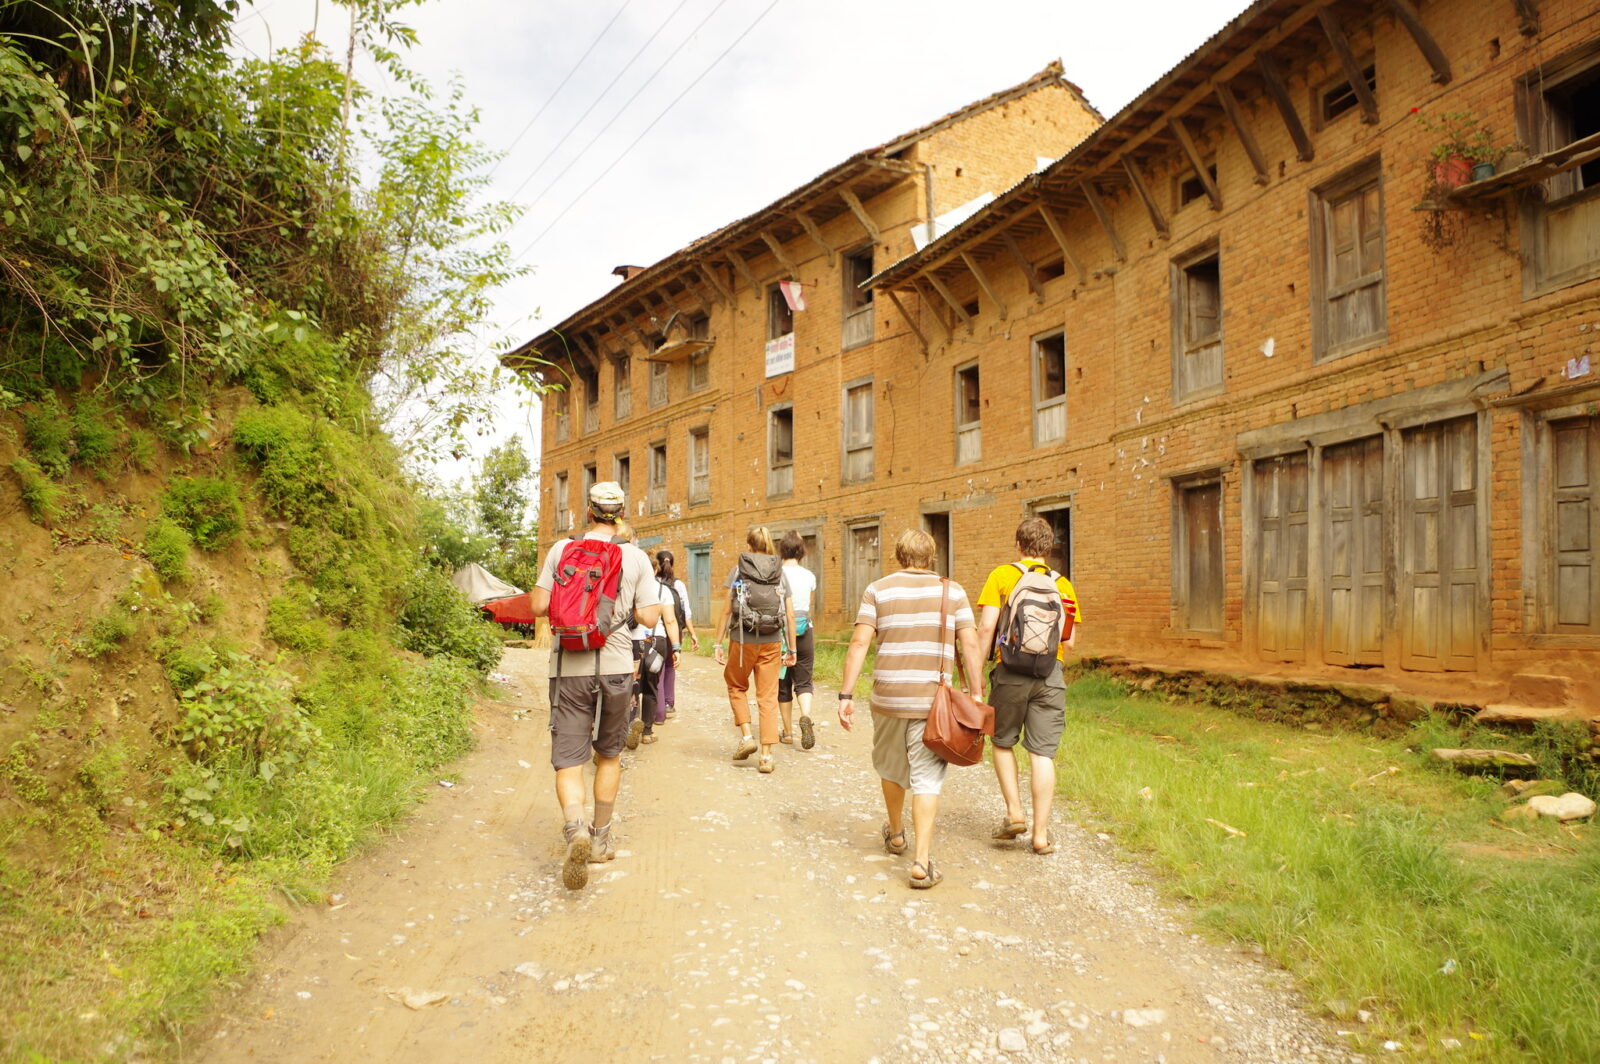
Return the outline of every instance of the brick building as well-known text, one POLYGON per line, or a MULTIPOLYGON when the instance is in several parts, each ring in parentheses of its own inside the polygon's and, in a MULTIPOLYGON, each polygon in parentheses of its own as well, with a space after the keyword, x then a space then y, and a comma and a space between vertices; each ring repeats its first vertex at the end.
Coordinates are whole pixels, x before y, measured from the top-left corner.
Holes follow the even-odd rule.
POLYGON ((631 519, 645 548, 671 547, 699 617, 714 617, 713 596, 753 524, 801 531, 811 548, 807 561, 819 574, 819 606, 838 627, 845 602, 878 573, 877 527, 866 515, 914 509, 915 465, 889 441, 907 428, 892 412, 917 400, 894 376, 907 360, 924 361, 915 336, 860 283, 926 240, 930 215, 939 233, 1090 133, 1103 120, 1053 64, 1037 75, 880 146, 857 154, 780 199, 648 267, 620 266, 617 288, 502 359, 557 389, 543 400, 539 532, 546 544, 581 521, 588 484, 615 478, 629 489, 631 519), (799 280, 806 309, 791 312, 778 281, 799 280), (887 488, 905 484, 891 505, 887 488))
MULTIPOLYGON (((842 316, 835 300, 865 300, 846 284, 824 282, 798 328, 797 372, 763 379, 748 331, 764 324, 758 290, 772 271, 806 280, 824 271, 818 245, 804 263, 769 259, 715 310, 731 310, 737 344, 716 343, 726 381, 708 407, 673 420, 672 448, 706 424, 736 443, 711 449, 716 515, 695 526, 691 493, 680 516, 640 526, 670 544, 715 543, 718 576, 749 523, 801 527, 820 545, 826 624, 842 628, 855 591, 880 568, 879 539, 920 523, 942 543, 941 566, 972 587, 1006 550, 1016 520, 1032 512, 1049 518, 1085 603, 1087 649, 1163 660, 1401 682, 1480 701, 1585 702, 1600 652, 1600 384, 1588 361, 1600 321, 1600 10, 1582 0, 1340 0, 1259 0, 1123 109, 1058 159, 913 251, 910 230, 976 193, 970 183, 918 212, 916 174, 879 195, 886 230, 873 262, 874 343, 857 350, 806 328, 842 316), (1453 188, 1452 164, 1430 166, 1450 127, 1499 161, 1500 173, 1453 188)), ((566 473, 576 499, 582 449, 557 440, 558 408, 546 418, 546 485, 566 473)), ((849 214, 821 239, 849 266, 849 214)), ((583 313, 636 333, 605 300, 583 313)))

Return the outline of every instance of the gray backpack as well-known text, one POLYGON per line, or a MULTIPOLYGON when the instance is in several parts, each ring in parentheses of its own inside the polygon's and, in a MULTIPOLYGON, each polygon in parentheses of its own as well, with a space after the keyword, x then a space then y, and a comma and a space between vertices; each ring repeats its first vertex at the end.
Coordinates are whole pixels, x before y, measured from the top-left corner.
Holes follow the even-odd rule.
POLYGON ((770 635, 778 632, 782 625, 782 605, 779 587, 781 578, 781 560, 775 555, 745 552, 740 554, 734 590, 739 623, 744 632, 757 635, 770 635))
POLYGON ((1048 676, 1058 666, 1057 651, 1064 634, 1066 618, 1056 573, 1042 565, 1027 566, 1015 561, 1022 574, 1008 596, 998 622, 998 638, 1001 663, 1011 672, 1037 678, 1048 676))

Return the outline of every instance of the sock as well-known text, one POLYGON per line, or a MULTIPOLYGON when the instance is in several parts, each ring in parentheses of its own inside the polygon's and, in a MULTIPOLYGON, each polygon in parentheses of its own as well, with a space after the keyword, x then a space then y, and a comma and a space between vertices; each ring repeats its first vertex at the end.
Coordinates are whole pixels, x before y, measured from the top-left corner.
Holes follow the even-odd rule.
POLYGON ((596 800, 595 805, 595 812, 593 822, 593 829, 598 832, 608 827, 613 817, 614 802, 603 802, 596 800))

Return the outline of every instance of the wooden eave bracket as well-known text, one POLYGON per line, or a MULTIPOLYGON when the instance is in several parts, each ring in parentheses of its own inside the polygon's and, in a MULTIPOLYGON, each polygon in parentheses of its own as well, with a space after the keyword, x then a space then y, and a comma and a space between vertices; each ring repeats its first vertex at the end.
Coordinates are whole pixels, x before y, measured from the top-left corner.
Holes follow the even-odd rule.
POLYGON ((880 157, 865 159, 865 165, 871 168, 902 174, 912 174, 918 171, 916 165, 903 160, 880 157))
POLYGON ((830 269, 835 268, 837 264, 837 251, 826 242, 819 228, 807 212, 803 211, 797 211, 795 216, 797 221, 812 241, 825 255, 830 269))
POLYGON ((1114 226, 1113 220, 1091 181, 1082 181, 1077 185, 1107 236, 1112 248, 1114 256, 1119 263, 1126 262, 1126 254, 1123 243, 1114 226))
POLYGON ((1186 120, 1180 116, 1175 116, 1169 119, 1169 125, 1177 139, 1184 153, 1193 167, 1213 209, 1220 211, 1224 205, 1218 188, 1209 171, 1188 127, 1186 120))
POLYGON ((1273 101, 1297 150, 1297 158, 1304 163, 1314 160, 1314 148, 1294 105, 1275 61, 1263 52, 1257 58, 1257 65, 1262 75, 1269 96, 1273 101))
POLYGON ((1398 20, 1402 23, 1433 70, 1433 80, 1440 84, 1448 83, 1452 77, 1451 67, 1443 51, 1423 24, 1419 15, 1411 0, 1388 0, 1390 7, 1398 20))
POLYGON ((787 255, 784 251, 781 243, 767 230, 762 230, 759 234, 760 238, 767 246, 774 258, 788 275, 792 278, 798 278, 798 269, 796 265, 787 255))
POLYGON ((976 261, 969 253, 962 251, 959 256, 963 263, 972 274, 982 290, 996 307, 999 319, 1003 320, 1007 318, 1007 307, 993 288, 976 261))
POLYGON ((1537 36, 1541 31, 1541 22, 1536 0, 1512 0, 1518 19, 1518 31, 1525 36, 1537 36))
POLYGON ((925 277, 928 282, 952 310, 960 322, 965 325, 970 333, 973 327, 973 320, 937 276, 928 272, 925 277))
POLYGON ((897 293, 892 289, 885 289, 886 293, 910 329, 917 337, 921 345, 926 360, 930 355, 930 345, 927 337, 900 299, 897 293))
POLYGON ((697 274, 707 280, 723 302, 731 305, 733 297, 729 286, 725 286, 718 274, 714 264, 708 262, 702 267, 697 267, 697 274))
POLYGON ((1013 260, 1021 271, 1030 291, 1038 302, 1043 300, 1043 290, 1033 263, 1025 256, 1009 230, 1002 230, 1000 236, 1013 260))
POLYGON ((1067 241, 1062 224, 1048 205, 1041 202, 1037 208, 1039 213, 1063 254, 1064 260, 1073 267, 1079 278, 1080 284, 1086 284, 1088 280, 1087 272, 1082 264, 1073 253, 1067 241))
POLYGON ((947 326, 942 317, 936 310, 935 300, 927 295, 918 279, 914 277, 911 280, 911 284, 918 297, 930 310, 930 316, 944 334, 943 342, 948 343, 954 335, 952 326, 947 326))
POLYGON ((852 190, 847 187, 840 187, 839 192, 840 197, 863 227, 873 244, 882 244, 881 232, 878 226, 868 213, 859 199, 852 190))
POLYGON ((1376 124, 1378 120, 1378 110, 1376 98, 1368 85, 1362 69, 1352 49, 1345 31, 1330 8, 1319 8, 1316 17, 1340 61, 1341 66, 1359 102, 1363 123, 1376 124))
POLYGON ((1230 85, 1225 82, 1216 82, 1214 90, 1228 120, 1245 150, 1254 171, 1254 182, 1259 185, 1266 185, 1269 181, 1269 174, 1265 159, 1251 129, 1244 119, 1242 111, 1230 85))
POLYGON ((1143 179, 1131 157, 1125 155, 1120 158, 1121 166, 1128 175, 1133 187, 1146 208, 1156 234, 1162 239, 1170 239, 1168 223, 1143 179))
POLYGON ((755 276, 744 259, 737 251, 730 249, 726 252, 726 256, 736 272, 745 279, 752 289, 759 295, 762 289, 761 283, 755 276))

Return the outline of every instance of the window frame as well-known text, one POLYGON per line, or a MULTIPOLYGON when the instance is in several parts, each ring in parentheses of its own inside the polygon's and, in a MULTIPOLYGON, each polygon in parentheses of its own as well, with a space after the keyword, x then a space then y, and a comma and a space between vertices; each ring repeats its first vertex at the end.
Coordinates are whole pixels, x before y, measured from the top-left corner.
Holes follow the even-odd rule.
POLYGON ((1226 549, 1227 484, 1224 469, 1216 468, 1186 475, 1171 481, 1172 499, 1171 575, 1172 579, 1172 607, 1171 624, 1174 632, 1210 639, 1221 639, 1226 629, 1227 586, 1226 549), (1193 574, 1188 564, 1193 531, 1188 524, 1187 493, 1213 489, 1217 491, 1216 510, 1217 541, 1215 552, 1222 581, 1218 589, 1220 597, 1216 604, 1217 626, 1203 628, 1195 623, 1193 574))
POLYGON ((669 483, 670 474, 668 445, 666 439, 658 439, 648 443, 647 496, 647 511, 653 515, 667 512, 670 506, 669 483))
POLYGON ((688 429, 688 449, 686 469, 688 490, 686 496, 690 506, 708 504, 711 499, 711 467, 710 430, 708 425, 700 425, 688 429), (696 452, 703 448, 704 470, 696 471, 696 460, 703 456, 696 452))
POLYGON ((1029 362, 1031 389, 1030 400, 1032 445, 1037 448, 1063 443, 1067 437, 1067 348, 1064 327, 1058 327, 1032 336, 1029 341, 1029 362), (1056 339, 1060 340, 1061 390, 1059 395, 1042 398, 1044 380, 1041 344, 1056 339), (1062 409, 1060 436, 1042 437, 1040 429, 1040 414, 1058 406, 1062 409))
POLYGON ((768 342, 779 339, 795 332, 794 312, 788 308, 788 304, 778 283, 774 282, 767 287, 767 313, 766 338, 768 342), (787 319, 788 329, 780 331, 775 331, 783 319, 787 319))
POLYGON ((611 359, 613 374, 613 420, 619 422, 631 416, 631 358, 627 353, 612 355, 611 359))
POLYGON ((955 444, 955 465, 960 466, 972 464, 982 461, 982 386, 981 363, 979 359, 973 359, 952 368, 952 380, 954 395, 953 429, 955 444), (975 384, 972 406, 976 411, 976 416, 966 422, 962 420, 967 404, 963 381, 969 372, 975 384), (966 458, 962 457, 963 438, 976 441, 970 444, 970 452, 966 458))
POLYGON ((571 531, 572 525, 569 476, 566 471, 560 471, 555 474, 552 490, 555 532, 559 534, 571 531))
MULTIPOLYGON (((1309 112, 1312 119, 1313 132, 1320 132, 1343 119, 1349 114, 1361 112, 1360 99, 1341 65, 1337 71, 1310 88, 1309 112), (1352 102, 1338 113, 1331 116, 1327 113, 1329 98, 1341 86, 1347 86, 1352 102)), ((1375 99, 1378 95, 1378 73, 1375 53, 1367 52, 1356 60, 1375 99)))
POLYGON ((1309 192, 1310 252, 1311 281, 1310 288, 1313 335, 1313 363, 1318 365, 1386 344, 1388 339, 1386 183, 1379 156, 1374 155, 1351 166, 1309 192), (1330 234, 1331 211, 1348 200, 1363 195, 1370 186, 1376 191, 1380 249, 1380 268, 1347 283, 1337 295, 1330 294, 1330 234), (1330 339, 1332 307, 1331 300, 1349 295, 1374 283, 1378 286, 1381 324, 1373 333, 1335 343, 1330 339))
MULTIPOLYGON (((690 353, 686 361, 686 393, 693 394, 710 388, 711 384, 710 364, 711 349, 709 345, 690 353)), ((700 312, 690 315, 686 320, 686 338, 697 340, 709 340, 710 315, 700 312)))
POLYGON ((767 497, 772 498, 785 498, 793 495, 794 453, 794 421, 792 400, 771 404, 768 408, 766 450, 767 480, 767 497), (776 425, 780 415, 786 415, 789 428, 789 454, 787 460, 779 461, 776 450, 777 435, 776 425), (777 475, 780 470, 787 470, 789 485, 786 489, 778 489, 778 481, 783 479, 777 475))
MULTIPOLYGON (((1545 217, 1551 212, 1581 207, 1600 197, 1600 181, 1591 187, 1562 191, 1565 180, 1574 170, 1581 172, 1580 166, 1542 181, 1543 196, 1536 193, 1520 196, 1521 242, 1523 249, 1523 299, 1532 298, 1600 277, 1600 255, 1559 273, 1549 272, 1545 217)), ((1555 144, 1551 139, 1550 95, 1573 83, 1600 74, 1600 36, 1567 51, 1515 80, 1515 108, 1518 139, 1535 155, 1562 147, 1573 140, 1555 144)), ((1600 226, 1600 207, 1596 208, 1596 224, 1600 226)))
POLYGON ((1173 260, 1170 267, 1170 288, 1172 376, 1172 398, 1175 406, 1222 394, 1226 389, 1225 330, 1225 304, 1219 239, 1213 237, 1173 260), (1195 345, 1189 334, 1190 314, 1190 280, 1193 269, 1214 261, 1217 269, 1216 329, 1215 338, 1208 343, 1195 345), (1191 388, 1184 387, 1186 358, 1212 347, 1216 348, 1218 379, 1215 384, 1191 388))
POLYGON ((631 450, 613 454, 613 479, 621 487, 625 497, 631 497, 631 450))
POLYGON ((875 479, 876 400, 873 376, 865 376, 844 382, 841 386, 840 424, 841 428, 840 477, 841 484, 869 483, 875 479), (868 397, 867 410, 867 426, 864 433, 852 423, 850 400, 851 394, 864 388, 868 397), (866 472, 852 476, 850 472, 851 456, 866 453, 866 472))
POLYGON ((841 293, 841 350, 848 350, 869 343, 874 339, 875 315, 874 293, 872 289, 861 289, 858 283, 873 276, 875 245, 869 243, 841 254, 840 263, 841 293), (865 273, 857 282, 852 280, 853 264, 857 266, 865 258, 865 273))

